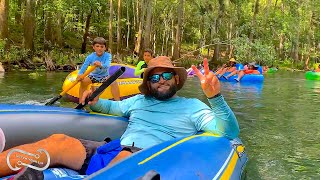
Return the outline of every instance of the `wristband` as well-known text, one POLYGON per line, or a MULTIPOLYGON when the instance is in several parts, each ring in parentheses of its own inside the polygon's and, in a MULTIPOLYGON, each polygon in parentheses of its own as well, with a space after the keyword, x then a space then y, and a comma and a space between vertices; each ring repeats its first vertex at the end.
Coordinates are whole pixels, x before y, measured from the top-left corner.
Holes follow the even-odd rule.
POLYGON ((221 93, 219 93, 217 94, 212 97, 208 98, 209 99, 217 98, 217 97, 221 96, 221 93))

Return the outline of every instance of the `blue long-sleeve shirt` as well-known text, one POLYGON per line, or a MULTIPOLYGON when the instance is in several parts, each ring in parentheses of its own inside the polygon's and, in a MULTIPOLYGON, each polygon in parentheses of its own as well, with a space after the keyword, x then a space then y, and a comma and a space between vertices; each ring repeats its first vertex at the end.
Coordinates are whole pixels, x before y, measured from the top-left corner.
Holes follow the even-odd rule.
POLYGON ((87 56, 87 57, 80 70, 79 71, 78 75, 80 75, 84 73, 88 67, 90 65, 94 65, 95 60, 96 61, 100 61, 102 66, 101 68, 99 67, 97 67, 94 71, 89 74, 93 76, 98 80, 103 78, 107 76, 109 76, 109 68, 112 60, 112 56, 110 53, 104 52, 105 53, 101 56, 97 56, 95 52, 87 56))
POLYGON ((197 99, 193 99, 180 97, 173 97, 163 102, 151 97, 146 97, 143 95, 137 95, 122 101, 99 100, 91 109, 98 112, 122 116, 129 118, 129 123, 127 128, 121 138, 121 144, 124 145, 131 146, 134 141, 135 147, 144 148, 149 147, 175 138, 193 135, 200 131, 210 132, 218 134, 222 136, 226 136, 233 139, 237 137, 239 133, 239 126, 234 114, 222 96, 217 97, 212 99, 208 99, 212 108, 209 107, 204 103, 197 99))

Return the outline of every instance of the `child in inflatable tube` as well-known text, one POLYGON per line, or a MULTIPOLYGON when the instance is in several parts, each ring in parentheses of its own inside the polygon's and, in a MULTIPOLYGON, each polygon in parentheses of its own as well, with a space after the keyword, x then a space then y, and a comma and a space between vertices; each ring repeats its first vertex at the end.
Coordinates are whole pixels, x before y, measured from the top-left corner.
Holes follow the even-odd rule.
MULTIPOLYGON (((92 45, 94 52, 87 56, 87 57, 80 70, 79 69, 77 80, 81 81, 80 82, 79 95, 79 99, 82 97, 83 93, 91 83, 101 83, 108 79, 109 74, 109 70, 112 59, 112 55, 110 53, 106 52, 105 53, 106 47, 106 41, 103 37, 98 37, 93 40, 93 45, 92 45), (90 65, 94 65, 98 67, 86 77, 82 78, 81 76, 86 70, 90 65)), ((111 91, 113 96, 116 101, 120 100, 120 93, 118 84, 115 82, 111 84, 111 91)))
MULTIPOLYGON (((211 106, 211 108, 199 100, 181 97, 176 94, 183 86, 187 78, 187 71, 182 67, 174 67, 170 59, 164 55, 151 60, 144 74, 143 83, 138 87, 143 95, 138 95, 122 101, 117 101, 103 100, 98 97, 89 103, 92 110, 98 112, 122 116, 129 118, 129 122, 128 126, 120 140, 113 140, 107 139, 101 142, 92 141, 74 138, 63 134, 56 134, 47 138, 31 144, 27 144, 15 147, 31 153, 40 148, 45 149, 50 155, 50 167, 55 166, 63 166, 83 173, 90 174, 106 166, 110 166, 116 162, 131 155, 141 149, 147 148, 172 139, 181 137, 194 135, 201 131, 206 132, 213 133, 233 139, 238 137, 239 133, 239 126, 236 117, 220 93, 220 83, 216 76, 209 71, 208 60, 204 59, 204 75, 194 66, 192 66, 201 83, 201 87, 211 106), (171 113, 174 108, 175 113, 171 113), (189 104, 193 104, 192 108, 189 104)), ((9 175, 17 172, 11 170, 6 163, 0 163, 0 177, 9 175)), ((6 162, 6 156, 10 150, 0 153, 0 162, 6 162)), ((89 89, 84 94, 80 102, 84 102, 85 98, 92 93, 89 89)), ((15 176, 24 176, 24 173, 42 173, 27 170, 22 172, 15 176)), ((15 164, 18 159, 12 158, 10 163, 15 164)))

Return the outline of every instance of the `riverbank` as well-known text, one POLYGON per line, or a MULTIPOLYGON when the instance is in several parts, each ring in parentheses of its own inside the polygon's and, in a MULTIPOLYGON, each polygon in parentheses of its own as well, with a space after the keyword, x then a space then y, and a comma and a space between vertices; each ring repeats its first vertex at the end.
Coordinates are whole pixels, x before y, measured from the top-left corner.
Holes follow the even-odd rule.
MULTIPOLYGON (((53 52, 49 53, 44 53, 42 57, 41 55, 32 57, 32 60, 27 58, 27 59, 4 61, 2 61, 2 66, 4 71, 20 70, 24 71, 28 70, 45 71, 73 71, 85 61, 85 57, 90 53, 84 54, 79 54, 67 52, 59 52, 61 53, 53 52)), ((186 68, 190 68, 192 64, 196 65, 201 64, 204 58, 209 59, 209 65, 214 69, 215 69, 223 64, 227 63, 228 59, 227 57, 220 57, 219 61, 212 62, 212 57, 208 56, 191 55, 191 54, 186 52, 181 54, 181 58, 175 60, 175 64, 186 68)), ((122 54, 118 55, 113 55, 113 63, 127 64, 135 66, 140 60, 139 57, 132 54, 122 54)), ((278 67, 280 70, 291 71, 291 72, 296 71, 308 71, 300 64, 293 64, 286 61, 274 61, 274 67, 278 67)), ((310 67, 312 67, 315 65, 311 64, 310 67)), ((0 73, 1 71, 1 64, 0 66, 0 73)), ((265 63, 260 65, 266 65, 265 63)))

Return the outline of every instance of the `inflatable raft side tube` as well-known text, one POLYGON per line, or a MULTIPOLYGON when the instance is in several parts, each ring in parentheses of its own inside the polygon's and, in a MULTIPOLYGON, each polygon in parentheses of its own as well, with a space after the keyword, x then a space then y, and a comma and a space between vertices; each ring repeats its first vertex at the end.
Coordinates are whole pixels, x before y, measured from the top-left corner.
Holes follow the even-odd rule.
POLYGON ((147 149, 145 149, 114 165, 106 168, 88 177, 90 179, 136 179, 142 176, 150 170, 154 170, 160 174, 161 178, 166 179, 198 179, 200 174, 202 179, 209 179, 225 177, 240 176, 242 171, 241 168, 246 162, 245 156, 239 156, 235 151, 231 141, 223 137, 217 137, 203 134, 205 135, 197 135, 185 138, 181 138, 166 142, 147 149))

